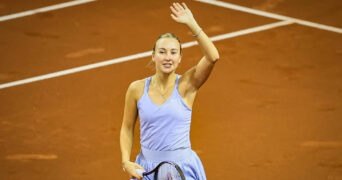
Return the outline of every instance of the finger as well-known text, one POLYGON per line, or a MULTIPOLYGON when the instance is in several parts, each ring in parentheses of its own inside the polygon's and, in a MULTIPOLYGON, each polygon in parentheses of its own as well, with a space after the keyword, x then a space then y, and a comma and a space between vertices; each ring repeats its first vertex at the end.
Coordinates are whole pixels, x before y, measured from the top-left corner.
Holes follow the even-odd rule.
POLYGON ((144 168, 138 164, 136 164, 135 168, 144 170, 144 168))
POLYGON ((183 10, 183 8, 179 3, 175 3, 173 4, 175 8, 179 11, 183 10))
POLYGON ((177 21, 177 17, 173 14, 171 14, 172 19, 176 21, 177 21))
POLYGON ((132 174, 133 177, 139 179, 139 180, 143 178, 144 177, 140 176, 140 174, 136 172, 132 174))
POLYGON ((177 11, 178 9, 176 5, 176 3, 172 3, 171 7, 177 11))
POLYGON ((185 5, 187 4, 183 2, 182 5, 184 9, 188 9, 187 5, 185 5))
POLYGON ((176 15, 178 12, 173 6, 170 6, 170 8, 172 12, 172 13, 176 15))

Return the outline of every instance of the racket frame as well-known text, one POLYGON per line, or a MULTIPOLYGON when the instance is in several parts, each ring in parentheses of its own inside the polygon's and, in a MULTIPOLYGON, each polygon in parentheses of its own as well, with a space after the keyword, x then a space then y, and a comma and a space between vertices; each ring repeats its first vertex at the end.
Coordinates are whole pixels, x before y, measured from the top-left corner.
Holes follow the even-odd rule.
POLYGON ((149 174, 155 173, 154 178, 154 180, 157 180, 158 175, 158 171, 159 167, 163 165, 164 164, 169 164, 175 167, 177 171, 178 171, 180 175, 182 180, 185 180, 185 177, 183 172, 179 166, 180 165, 178 165, 175 163, 171 161, 163 161, 161 162, 152 170, 148 172, 144 172, 142 175, 144 176, 142 177, 146 176, 151 175, 149 174))

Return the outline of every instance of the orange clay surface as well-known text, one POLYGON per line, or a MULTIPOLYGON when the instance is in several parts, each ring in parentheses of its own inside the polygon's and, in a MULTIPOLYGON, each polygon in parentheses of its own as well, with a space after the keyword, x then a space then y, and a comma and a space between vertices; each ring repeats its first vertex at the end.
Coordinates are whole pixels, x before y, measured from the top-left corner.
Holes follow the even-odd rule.
MULTIPOLYGON (((242 180, 342 180, 342 34, 294 23, 284 26, 214 42, 221 57, 208 81, 199 92, 193 110, 193 120, 191 133, 192 147, 199 155, 204 165, 209 180, 227 179, 242 180)), ((130 82, 149 76, 154 73, 148 65, 150 56, 125 62, 26 84, 0 89, 0 179, 9 180, 31 179, 36 180, 120 180, 129 178, 121 169, 121 156, 119 144, 119 134, 122 118, 125 92, 130 82)), ((6 83, 143 52, 150 51, 157 37, 162 33, 171 32, 177 34, 184 43, 194 40, 187 28, 172 21, 169 10, 170 0, 143 1, 139 0, 123 1, 100 0, 94 2, 0 22, 0 84, 6 83)), ((247 1, 231 0, 230 3, 340 28, 342 28, 342 0, 315 1, 305 0, 251 0, 247 1)), ((205 32, 211 37, 280 21, 278 20, 194 1, 186 1, 205 32)), ((35 0, 28 2, 16 0, 1 0, 0 5, 0 16, 11 14, 65 2, 61 0, 35 0)), ((183 49, 183 61, 176 73, 180 74, 197 63, 202 54, 198 46, 183 49)), ((138 126, 132 156, 133 161, 139 150, 138 126)))

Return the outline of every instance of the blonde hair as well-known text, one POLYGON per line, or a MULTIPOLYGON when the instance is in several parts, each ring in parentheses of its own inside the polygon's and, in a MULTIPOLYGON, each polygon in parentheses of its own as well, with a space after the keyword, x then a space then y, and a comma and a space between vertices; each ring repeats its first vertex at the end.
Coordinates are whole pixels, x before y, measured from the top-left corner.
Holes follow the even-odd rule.
POLYGON ((175 34, 171 33, 167 33, 160 35, 157 39, 152 50, 154 54, 156 46, 156 42, 157 43, 159 39, 166 38, 173 38, 177 40, 179 44, 180 52, 181 55, 182 53, 182 48, 181 43, 179 39, 175 34))

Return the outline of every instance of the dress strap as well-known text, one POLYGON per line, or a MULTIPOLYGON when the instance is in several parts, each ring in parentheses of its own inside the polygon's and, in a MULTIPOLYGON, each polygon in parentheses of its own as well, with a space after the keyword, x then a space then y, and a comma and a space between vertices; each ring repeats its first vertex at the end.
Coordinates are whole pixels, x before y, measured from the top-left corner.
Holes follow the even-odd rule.
POLYGON ((176 83, 175 88, 178 89, 179 80, 181 76, 177 74, 176 77, 176 83))
POLYGON ((144 89, 144 93, 147 93, 148 92, 148 88, 149 88, 152 76, 148 77, 147 76, 145 83, 144 89))

